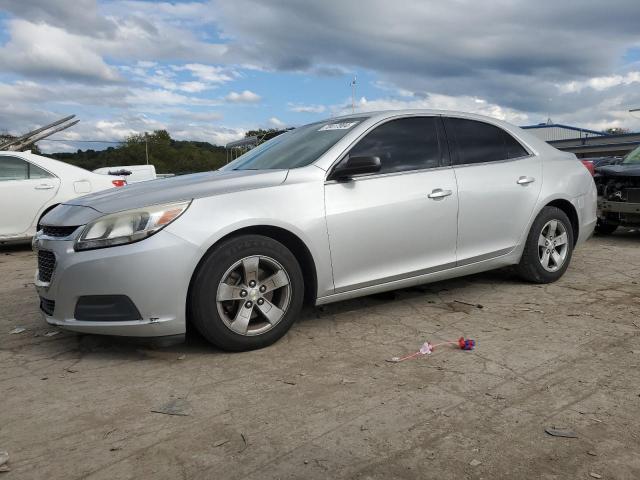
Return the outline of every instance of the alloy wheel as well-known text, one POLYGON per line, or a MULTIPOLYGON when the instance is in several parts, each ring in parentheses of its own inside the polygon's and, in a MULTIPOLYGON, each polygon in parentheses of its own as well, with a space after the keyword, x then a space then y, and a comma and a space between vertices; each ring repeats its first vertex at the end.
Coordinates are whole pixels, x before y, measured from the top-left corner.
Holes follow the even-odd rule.
POLYGON ((216 292, 216 301, 218 312, 225 325, 235 333, 246 336, 260 335, 270 330, 282 320, 286 313, 291 300, 291 282, 288 274, 281 264, 272 258, 265 256, 255 255, 243 258, 232 265, 224 274, 216 292))
POLYGON ((547 222, 543 227, 539 236, 538 245, 539 260, 543 268, 550 272, 554 272, 560 269, 564 265, 568 252, 568 239, 566 226, 559 220, 554 219, 547 222))

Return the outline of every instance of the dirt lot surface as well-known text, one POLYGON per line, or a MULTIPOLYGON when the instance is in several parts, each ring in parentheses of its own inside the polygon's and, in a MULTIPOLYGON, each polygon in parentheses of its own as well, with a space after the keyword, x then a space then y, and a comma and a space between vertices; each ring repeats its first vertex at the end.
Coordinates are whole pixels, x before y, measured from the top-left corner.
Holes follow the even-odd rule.
POLYGON ((576 252, 568 273, 556 284, 541 286, 520 283, 509 271, 499 271, 397 292, 395 296, 371 297, 308 310, 283 340, 268 349, 233 355, 214 350, 197 337, 170 348, 155 348, 102 337, 57 333, 40 319, 32 280, 35 256, 25 247, 0 250, 0 450, 8 450, 10 472, 0 473, 0 479, 54 479, 187 478, 191 479, 340 478, 434 478, 639 479, 640 469, 640 232, 624 232, 605 238, 595 238, 576 252), (477 339, 477 350, 468 352, 442 347, 429 356, 393 365, 384 359, 413 352, 427 339, 433 342, 455 339, 462 335, 477 339), (554 437, 544 432, 549 427, 574 431, 577 438, 554 437), (154 413, 168 408, 181 415, 154 413), (27 328, 23 333, 8 333, 16 327, 27 328))

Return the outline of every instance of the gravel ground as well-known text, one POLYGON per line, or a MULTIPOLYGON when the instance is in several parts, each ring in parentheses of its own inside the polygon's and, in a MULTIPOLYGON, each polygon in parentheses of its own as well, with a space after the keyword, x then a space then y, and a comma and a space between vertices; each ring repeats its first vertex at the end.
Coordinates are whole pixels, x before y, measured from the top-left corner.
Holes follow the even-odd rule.
POLYGON ((54 479, 187 478, 191 479, 340 478, 511 478, 562 479, 571 478, 640 479, 640 232, 625 231, 607 238, 594 238, 575 253, 571 267, 560 282, 543 286, 520 283, 508 269, 308 310, 281 342, 260 351, 230 355, 216 350, 194 335, 184 343, 162 349, 115 339, 58 332, 41 320, 32 281, 35 259, 26 246, 0 249, 0 450, 8 451, 10 472, 0 473, 0 479, 54 479), (416 351, 422 342, 457 339, 461 334, 478 340, 473 353, 442 347, 430 356, 395 364, 384 360, 416 351), (549 427, 574 431, 577 438, 554 437, 544 432, 549 427), (16 327, 27 329, 21 333, 9 334, 16 327), (182 415, 156 413, 169 410, 182 415))

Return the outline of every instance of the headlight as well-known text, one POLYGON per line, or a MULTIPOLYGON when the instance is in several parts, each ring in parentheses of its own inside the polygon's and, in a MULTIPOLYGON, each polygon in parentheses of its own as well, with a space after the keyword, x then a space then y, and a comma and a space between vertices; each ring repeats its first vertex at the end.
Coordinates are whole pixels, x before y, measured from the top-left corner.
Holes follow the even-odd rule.
POLYGON ((191 201, 157 205, 110 214, 100 218, 86 225, 81 234, 76 241, 75 246, 76 251, 102 248, 132 243, 149 237, 174 221, 187 209, 191 201))

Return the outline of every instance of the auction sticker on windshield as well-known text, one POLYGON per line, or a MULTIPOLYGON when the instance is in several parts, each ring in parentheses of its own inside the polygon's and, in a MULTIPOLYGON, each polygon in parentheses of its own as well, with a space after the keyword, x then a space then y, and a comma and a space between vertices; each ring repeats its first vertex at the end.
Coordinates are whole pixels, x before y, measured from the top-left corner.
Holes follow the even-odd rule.
POLYGON ((343 130, 348 129, 360 122, 344 122, 342 123, 337 123, 329 124, 325 125, 318 130, 319 131, 339 130, 343 130))

